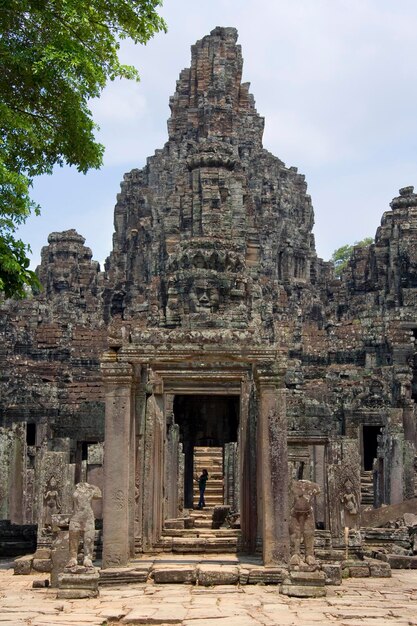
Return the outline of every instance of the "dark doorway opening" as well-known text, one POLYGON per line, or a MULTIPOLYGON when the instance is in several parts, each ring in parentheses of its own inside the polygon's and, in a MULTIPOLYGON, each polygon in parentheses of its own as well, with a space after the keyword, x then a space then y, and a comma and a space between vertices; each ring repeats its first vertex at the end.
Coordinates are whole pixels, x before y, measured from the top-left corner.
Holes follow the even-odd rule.
POLYGON ((29 446, 35 446, 36 444, 36 424, 34 423, 27 423, 26 428, 26 444, 29 446))
POLYGON ((176 395, 174 401, 174 414, 175 422, 180 426, 180 438, 185 456, 184 477, 184 504, 186 508, 192 508, 193 504, 194 462, 194 448, 200 447, 215 448, 223 447, 226 443, 236 442, 237 438, 239 419, 239 396, 205 395, 176 395))
POLYGON ((381 426, 367 426, 363 425, 363 469, 366 471, 371 471, 373 468, 373 462, 376 457, 377 459, 378 437, 379 433, 380 435, 381 426))

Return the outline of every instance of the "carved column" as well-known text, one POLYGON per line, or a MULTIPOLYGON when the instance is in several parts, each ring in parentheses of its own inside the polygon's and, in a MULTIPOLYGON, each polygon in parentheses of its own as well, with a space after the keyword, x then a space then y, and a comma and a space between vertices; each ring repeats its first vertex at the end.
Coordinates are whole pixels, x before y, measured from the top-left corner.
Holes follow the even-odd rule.
POLYGON ((258 370, 257 380, 259 397, 259 406, 257 436, 258 456, 258 474, 260 481, 258 487, 258 500, 262 513, 263 559, 265 566, 289 561, 289 528, 287 426, 285 392, 283 385, 283 373, 273 366, 258 370))
POLYGON ((240 404, 240 423, 238 436, 239 458, 239 482, 241 529, 241 542, 242 550, 249 553, 254 553, 256 549, 257 527, 258 522, 257 497, 256 439, 256 416, 257 408, 253 380, 246 379, 242 382, 240 404))
POLYGON ((132 484, 131 475, 134 471, 134 467, 130 467, 132 460, 131 447, 134 441, 132 435, 133 393, 132 389, 133 371, 131 364, 121 363, 110 359, 103 362, 101 366, 105 389, 105 440, 104 473, 103 522, 103 568, 126 565, 131 554, 132 542, 131 534, 132 530, 132 518, 130 509, 135 504, 132 500, 132 484))

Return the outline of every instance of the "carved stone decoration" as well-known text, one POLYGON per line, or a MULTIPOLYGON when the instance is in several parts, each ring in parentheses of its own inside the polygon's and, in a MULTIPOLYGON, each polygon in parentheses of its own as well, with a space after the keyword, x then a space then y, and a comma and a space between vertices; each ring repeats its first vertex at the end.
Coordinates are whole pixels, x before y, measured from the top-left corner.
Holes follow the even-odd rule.
POLYGON ((356 529, 360 527, 360 503, 361 495, 360 472, 360 457, 354 440, 345 439, 342 443, 342 452, 343 456, 338 471, 338 490, 340 495, 341 515, 342 528, 347 528, 356 529))
POLYGON ((344 517, 345 527, 356 528, 358 524, 359 504, 357 496, 352 481, 349 479, 347 479, 344 484, 344 488, 341 497, 341 502, 343 506, 344 517))
POLYGON ((314 543, 315 521, 313 504, 315 496, 321 492, 320 486, 315 482, 307 480, 292 481, 291 489, 292 501, 290 511, 290 538, 292 555, 290 561, 290 566, 305 569, 316 569, 316 562, 314 554, 314 543), (304 543, 305 557, 304 559, 301 550, 301 543, 304 543))
POLYGON ((43 496, 44 510, 44 526, 47 530, 52 531, 52 516, 57 514, 61 512, 61 498, 58 489, 58 484, 56 478, 52 475, 49 480, 46 491, 43 496))
POLYGON ((79 483, 76 487, 75 491, 73 495, 74 511, 69 524, 69 560, 66 567, 67 570, 77 569, 78 563, 78 550, 80 539, 82 536, 84 549, 83 567, 88 569, 93 567, 93 555, 95 531, 94 515, 91 503, 93 499, 98 499, 102 497, 100 489, 96 486, 85 483, 79 483))

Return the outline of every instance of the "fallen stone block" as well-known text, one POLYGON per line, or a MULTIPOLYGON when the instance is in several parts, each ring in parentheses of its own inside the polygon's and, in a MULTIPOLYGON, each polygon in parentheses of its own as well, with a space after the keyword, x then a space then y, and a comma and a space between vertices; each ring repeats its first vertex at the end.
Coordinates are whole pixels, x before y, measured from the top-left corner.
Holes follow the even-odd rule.
POLYGON ((342 566, 338 563, 324 563, 320 565, 323 572, 324 572, 326 585, 341 585, 342 579, 342 566))
POLYGON ((355 577, 353 578, 369 577, 370 575, 369 563, 368 561, 349 559, 344 561, 342 565, 342 578, 355 577))
POLYGON ((380 560, 374 560, 376 561, 369 562, 370 574, 371 577, 376 577, 380 578, 385 577, 391 577, 392 575, 390 566, 388 562, 378 561, 380 560))
POLYGON ((32 564, 33 569, 38 572, 47 573, 51 572, 52 570, 52 560, 49 558, 42 559, 40 558, 34 558, 32 564))
POLYGON ((179 518, 177 519, 169 519, 165 520, 164 524, 164 528, 167 529, 176 529, 181 530, 185 528, 184 521, 184 519, 179 518))
POLYGON ((226 505, 220 506, 215 506, 213 511, 212 522, 212 529, 219 529, 225 522, 227 517, 230 512, 230 506, 226 505))
POLYGON ((417 515, 414 513, 404 513, 403 519, 407 527, 413 527, 417 526, 417 515))
POLYGON ((15 559, 13 564, 14 574, 17 575, 29 575, 31 572, 33 559, 33 555, 28 555, 15 559))
POLYGON ((388 562, 392 569, 417 569, 417 556, 412 556, 392 554, 388 554, 388 562))

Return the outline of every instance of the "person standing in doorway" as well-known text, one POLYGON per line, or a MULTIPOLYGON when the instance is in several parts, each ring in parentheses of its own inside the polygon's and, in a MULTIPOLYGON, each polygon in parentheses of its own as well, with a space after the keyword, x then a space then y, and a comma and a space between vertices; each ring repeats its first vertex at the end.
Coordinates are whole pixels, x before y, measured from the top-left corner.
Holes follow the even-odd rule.
POLYGON ((206 484, 209 476, 208 475, 207 469, 202 469, 202 473, 198 479, 200 498, 199 496, 199 501, 197 507, 198 509, 202 509, 205 505, 204 492, 205 494, 206 484))

